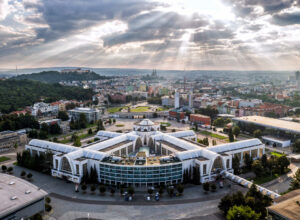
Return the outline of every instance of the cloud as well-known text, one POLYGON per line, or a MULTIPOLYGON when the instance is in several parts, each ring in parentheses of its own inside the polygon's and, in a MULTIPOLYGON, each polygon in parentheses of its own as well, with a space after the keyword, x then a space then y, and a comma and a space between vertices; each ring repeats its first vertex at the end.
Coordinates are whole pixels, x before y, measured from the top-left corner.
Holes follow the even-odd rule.
POLYGON ((214 44, 218 43, 219 40, 232 39, 233 39, 235 34, 230 30, 228 29, 224 29, 226 30, 202 30, 198 32, 193 35, 193 41, 197 43, 206 44, 214 44))
POLYGON ((5 19, 6 17, 9 13, 9 9, 8 0, 1 0, 0 3, 0 21, 5 19))
POLYGON ((132 42, 148 41, 152 40, 177 39, 181 37, 185 32, 186 29, 193 29, 205 26, 209 23, 196 13, 191 16, 185 16, 175 12, 151 11, 151 12, 140 15, 128 20, 128 30, 124 33, 119 33, 113 34, 104 38, 104 45, 109 47, 112 46, 125 43, 132 42))
POLYGON ((276 24, 277 25, 284 26, 291 25, 300 24, 300 11, 296 12, 284 13, 274 15, 272 19, 271 18, 272 23, 276 24))

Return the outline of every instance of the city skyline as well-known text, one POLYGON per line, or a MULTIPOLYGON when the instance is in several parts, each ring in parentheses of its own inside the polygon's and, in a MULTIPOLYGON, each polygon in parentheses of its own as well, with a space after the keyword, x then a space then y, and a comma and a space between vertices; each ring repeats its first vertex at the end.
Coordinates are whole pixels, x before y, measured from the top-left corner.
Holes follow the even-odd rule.
POLYGON ((260 0, 251 1, 247 0, 213 0, 208 2, 198 1, 169 0, 159 1, 132 0, 100 1, 76 1, 4 0, 0 2, 0 68, 32 68, 58 66, 81 66, 115 68, 177 69, 230 70, 299 70, 300 56, 300 0, 295 0, 264 1, 260 0))

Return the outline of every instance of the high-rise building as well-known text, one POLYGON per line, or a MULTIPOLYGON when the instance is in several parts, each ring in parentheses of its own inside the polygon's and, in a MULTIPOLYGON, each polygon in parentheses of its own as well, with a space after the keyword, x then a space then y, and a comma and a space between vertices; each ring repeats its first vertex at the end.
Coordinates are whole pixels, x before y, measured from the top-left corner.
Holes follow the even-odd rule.
POLYGON ((192 108, 193 106, 193 92, 191 88, 189 95, 189 107, 192 108))

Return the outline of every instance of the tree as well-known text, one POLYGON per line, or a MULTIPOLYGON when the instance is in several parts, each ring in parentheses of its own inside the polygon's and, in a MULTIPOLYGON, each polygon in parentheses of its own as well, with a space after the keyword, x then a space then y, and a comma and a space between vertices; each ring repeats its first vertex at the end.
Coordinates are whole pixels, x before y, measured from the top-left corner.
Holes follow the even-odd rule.
POLYGON ((255 160, 254 162, 253 160, 252 169, 254 173, 255 173, 257 177, 261 177, 264 171, 264 169, 260 160, 255 160))
POLYGON ((39 138, 42 139, 47 139, 48 135, 48 132, 47 132, 43 130, 41 130, 38 135, 39 138))
POLYGON ((267 164, 268 166, 267 162, 268 164, 267 155, 265 154, 263 154, 261 158, 261 165, 265 168, 267 168, 267 164))
POLYGON ((49 130, 50 134, 61 134, 62 132, 60 127, 56 122, 55 124, 51 124, 49 127, 49 130))
POLYGON ((234 207, 230 208, 226 217, 227 220, 257 220, 260 218, 261 214, 257 213, 248 206, 232 206, 234 207))
POLYGON ((93 133, 91 127, 88 131, 88 134, 91 135, 93 133))
POLYGON ((234 174, 239 174, 240 172, 240 161, 237 155, 235 155, 232 160, 232 167, 234 170, 234 174))
POLYGON ((79 137, 76 137, 76 138, 73 145, 77 147, 80 147, 81 146, 81 142, 79 137))
POLYGON ((7 171, 8 173, 12 173, 13 169, 13 167, 8 167, 7 171))
POLYGON ((233 129, 233 134, 235 135, 236 139, 240 133, 240 128, 237 126, 236 125, 233 129))
POLYGON ((300 139, 297 139, 292 146, 293 147, 293 151, 297 153, 300 153, 300 139))
POLYGON ((41 126, 40 131, 44 131, 47 135, 49 131, 49 127, 47 123, 42 123, 41 126))
POLYGON ((100 118, 97 123, 97 131, 101 130, 105 130, 103 123, 103 122, 100 118))
POLYGON ((256 138, 260 138, 262 135, 262 131, 260 129, 256 129, 253 133, 254 137, 256 138))
POLYGON ((247 170, 251 170, 253 160, 247 152, 244 156, 244 160, 245 164, 247 170))
POLYGON ((78 123, 79 123, 79 127, 82 128, 86 128, 87 126, 87 120, 85 114, 81 113, 80 112, 78 123))
POLYGON ((290 164, 290 163, 286 156, 282 156, 277 159, 277 163, 279 167, 281 175, 282 174, 283 174, 290 164))
POLYGON ((229 139, 230 142, 234 142, 234 137, 231 127, 228 131, 228 135, 229 139))
POLYGON ((233 205, 232 196, 231 196, 228 194, 224 196, 221 200, 218 206, 219 209, 223 212, 225 216, 227 215, 228 211, 233 205))
POLYGON ((63 121, 65 121, 69 120, 69 117, 66 111, 59 111, 58 114, 58 118, 62 120, 63 121))
POLYGON ((292 181, 291 181, 289 190, 293 190, 300 189, 300 168, 298 168, 298 169, 293 177, 292 181))

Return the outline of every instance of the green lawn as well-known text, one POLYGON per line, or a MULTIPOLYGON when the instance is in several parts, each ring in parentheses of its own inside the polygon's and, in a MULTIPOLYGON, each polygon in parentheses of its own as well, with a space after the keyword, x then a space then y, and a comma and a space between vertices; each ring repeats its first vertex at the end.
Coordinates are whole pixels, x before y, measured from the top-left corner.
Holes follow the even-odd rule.
POLYGON ((278 157, 284 156, 286 155, 278 152, 271 152, 271 155, 278 157))
POLYGON ((165 111, 169 109, 170 108, 164 107, 159 107, 158 106, 157 111, 165 111))
POLYGON ((172 125, 168 122, 160 122, 160 124, 166 127, 168 127, 172 125))
POLYGON ((117 124, 114 126, 119 127, 124 127, 124 124, 117 124))
POLYGON ((228 139, 228 137, 217 134, 210 132, 206 131, 202 131, 199 133, 206 135, 219 139, 223 140, 228 139))
POLYGON ((112 108, 108 108, 107 111, 110 113, 114 113, 119 112, 124 108, 122 107, 110 107, 112 108))
POLYGON ((5 161, 10 160, 10 158, 3 156, 0 157, 0 162, 4 162, 5 161))
POLYGON ((151 108, 147 106, 140 106, 135 108, 130 109, 131 112, 145 112, 149 110, 151 108))
POLYGON ((274 174, 274 175, 271 176, 271 175, 258 178, 256 178, 254 179, 254 183, 259 185, 273 180, 279 177, 279 176, 278 174, 274 174))

